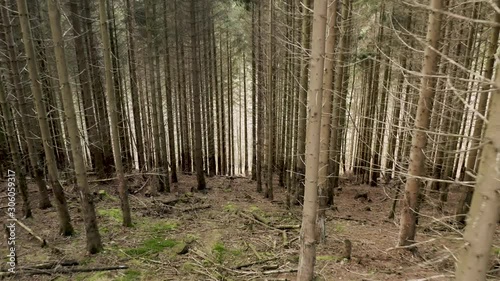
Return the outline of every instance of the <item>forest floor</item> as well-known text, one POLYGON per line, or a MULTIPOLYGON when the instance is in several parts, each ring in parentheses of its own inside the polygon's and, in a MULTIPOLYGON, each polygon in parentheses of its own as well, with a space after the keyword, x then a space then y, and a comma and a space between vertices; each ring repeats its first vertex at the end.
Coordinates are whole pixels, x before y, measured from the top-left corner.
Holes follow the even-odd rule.
MULTIPOLYGON (((94 192, 99 226, 105 251, 95 255, 86 255, 82 216, 75 191, 68 190, 69 204, 76 235, 67 239, 57 235, 58 224, 55 209, 41 210, 34 208, 34 218, 23 220, 23 223, 48 242, 49 247, 40 248, 40 243, 23 229, 16 228, 16 240, 19 269, 53 261, 73 260, 79 262, 77 267, 59 267, 55 270, 71 270, 75 268, 98 268, 106 266, 126 266, 126 269, 96 272, 54 273, 49 269, 39 270, 50 275, 17 275, 3 278, 7 280, 176 280, 295 280, 299 251, 299 228, 302 208, 294 205, 289 211, 284 204, 286 191, 279 187, 275 188, 275 200, 271 202, 255 191, 255 182, 245 178, 212 177, 207 179, 208 193, 195 193, 190 190, 196 186, 195 176, 181 176, 172 193, 153 198, 143 196, 149 182, 132 177, 128 178, 132 192, 143 189, 130 197, 134 227, 128 228, 122 227, 120 205, 115 185, 101 182, 93 182, 91 187, 94 192)), ((418 255, 412 255, 407 250, 396 249, 399 214, 394 221, 387 219, 394 191, 387 186, 373 187, 345 183, 335 198, 335 210, 327 210, 326 243, 317 246, 316 280, 451 280, 456 254, 461 242, 459 231, 446 222, 446 216, 450 216, 458 198, 456 189, 451 189, 449 200, 444 212, 437 212, 433 200, 428 200, 424 206, 417 233, 418 255), (350 260, 342 259, 345 238, 352 242, 352 256, 350 260)), ((500 227, 498 227, 492 254, 500 256, 500 227)), ((32 206, 37 206, 35 185, 30 185, 32 206)), ((7 248, 5 239, 1 239, 0 255, 6 258, 7 248)), ((4 195, 7 184, 2 181, 0 190, 4 195)), ((491 280, 500 280, 500 275, 490 275, 491 280)), ((7 216, 2 212, 1 221, 7 216)), ((6 262, 0 266, 5 270, 6 262)), ((19 217, 21 208, 17 206, 19 217)))

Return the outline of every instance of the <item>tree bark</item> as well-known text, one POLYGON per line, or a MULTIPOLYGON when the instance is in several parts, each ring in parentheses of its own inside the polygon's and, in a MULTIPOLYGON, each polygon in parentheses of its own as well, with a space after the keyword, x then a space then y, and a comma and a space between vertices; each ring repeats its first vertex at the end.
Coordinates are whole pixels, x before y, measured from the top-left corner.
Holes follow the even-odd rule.
POLYGON ((301 245, 299 253, 299 260, 297 280, 312 281, 314 277, 314 270, 316 250, 316 228, 315 226, 318 203, 317 204, 318 180, 318 171, 320 148, 320 140, 321 122, 323 81, 325 46, 326 17, 327 7, 327 0, 316 0, 314 3, 314 10, 311 58, 310 62, 311 82, 308 92, 308 107, 309 115, 307 119, 307 130, 306 134, 307 138, 305 159, 306 161, 305 189, 303 213, 300 237, 301 245))
POLYGON ((49 125, 46 118, 47 114, 42 99, 42 91, 39 78, 38 69, 36 62, 37 60, 33 44, 31 33, 31 29, 28 17, 27 4, 26 0, 17 0, 20 22, 25 50, 28 61, 28 68, 30 80, 31 91, 34 97, 38 121, 40 127, 42 140, 48 171, 50 183, 54 192, 60 225, 60 233, 65 236, 71 236, 74 231, 72 225, 63 189, 59 179, 54 151, 51 147, 52 139, 50 134, 49 125))
POLYGON ((425 159, 424 152, 427 142, 427 135, 425 131, 429 128, 430 120, 430 114, 432 111, 432 103, 435 92, 434 91, 436 79, 432 77, 437 69, 438 55, 434 50, 437 49, 440 38, 440 31, 442 14, 438 11, 442 9, 443 5, 443 0, 431 0, 430 5, 432 10, 429 16, 427 36, 422 71, 422 75, 421 86, 414 129, 414 136, 412 140, 412 145, 410 153, 410 162, 408 170, 409 175, 405 186, 405 190, 401 215, 401 224, 399 236, 399 246, 408 246, 415 242, 417 211, 418 209, 420 190, 423 183, 418 177, 423 176, 425 170, 424 165, 425 159))
POLYGON ((54 44, 54 50, 57 64, 56 64, 63 101, 72 153, 73 157, 76 179, 79 189, 82 208, 84 216, 87 245, 87 251, 91 254, 95 254, 102 250, 102 245, 97 223, 93 200, 91 196, 86 173, 86 168, 84 162, 80 137, 76 117, 71 89, 69 81, 69 77, 64 50, 64 44, 61 27, 60 14, 56 0, 47 0, 52 37, 54 44))

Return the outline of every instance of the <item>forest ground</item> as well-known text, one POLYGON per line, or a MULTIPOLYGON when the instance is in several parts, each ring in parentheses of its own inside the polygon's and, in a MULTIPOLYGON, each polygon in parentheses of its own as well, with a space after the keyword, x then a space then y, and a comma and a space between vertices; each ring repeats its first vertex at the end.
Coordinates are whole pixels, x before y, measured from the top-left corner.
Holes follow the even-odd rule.
MULTIPOLYGON (((196 185, 195 176, 182 175, 173 187, 174 192, 153 198, 143 195, 150 181, 128 177, 131 192, 140 191, 130 197, 134 226, 128 229, 121 226, 121 215, 116 185, 104 182, 92 182, 91 187, 94 192, 99 225, 104 245, 104 252, 91 256, 86 254, 82 214, 80 212, 75 190, 67 192, 73 224, 77 232, 74 237, 66 238, 57 235, 58 224, 55 209, 41 210, 34 208, 34 218, 22 221, 37 234, 47 240, 49 247, 41 248, 40 243, 23 229, 17 227, 16 234, 17 252, 19 261, 18 269, 52 261, 74 260, 79 263, 78 268, 91 268, 126 265, 128 269, 97 272, 6 277, 5 280, 247 280, 295 280, 295 270, 298 264, 299 234, 302 207, 294 205, 290 211, 284 206, 285 192, 278 186, 275 191, 275 200, 271 202, 255 191, 255 183, 246 178, 213 177, 207 179, 208 188, 207 193, 190 192, 196 185)), ((443 213, 437 211, 433 201, 428 200, 424 206, 418 229, 418 256, 413 256, 407 250, 395 249, 398 233, 398 212, 395 220, 387 219, 394 191, 387 186, 371 187, 343 181, 342 188, 335 198, 335 209, 327 211, 327 242, 318 246, 316 269, 318 280, 452 280, 454 257, 460 244, 460 236, 451 225, 432 219, 450 216, 458 198, 457 188, 451 189, 448 203, 443 213), (352 241, 352 259, 348 260, 341 258, 345 239, 352 241), (367 194, 367 198, 358 195, 367 194)), ((500 256, 500 227, 497 227, 493 251, 500 256)), ((36 187, 30 183, 32 206, 36 208, 36 187)), ((0 253, 3 258, 8 254, 4 237, 1 241, 0 253)), ((7 184, 2 181, 0 190, 5 194, 7 184)), ((495 275, 490 280, 500 280, 500 275, 495 275)), ((6 218, 2 209, 2 221, 6 218)), ((21 208, 17 206, 19 218, 21 208)), ((5 270, 5 262, 1 266, 5 270)))

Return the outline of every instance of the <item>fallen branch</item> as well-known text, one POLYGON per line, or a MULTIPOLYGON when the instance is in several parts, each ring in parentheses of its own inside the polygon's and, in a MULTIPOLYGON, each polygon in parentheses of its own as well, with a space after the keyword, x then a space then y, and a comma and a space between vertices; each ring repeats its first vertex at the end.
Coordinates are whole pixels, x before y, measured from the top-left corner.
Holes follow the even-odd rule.
POLYGON ((333 216, 329 217, 329 218, 341 220, 354 221, 362 223, 369 223, 373 224, 373 223, 366 220, 358 219, 347 217, 336 216, 333 216))
POLYGON ((266 275, 275 274, 292 273, 296 272, 299 270, 297 269, 285 269, 281 270, 273 270, 263 271, 262 274, 266 275))
POLYGON ((31 266, 21 267, 18 269, 23 270, 27 270, 46 269, 51 269, 55 268, 59 266, 75 266, 79 265, 78 261, 74 260, 66 260, 62 261, 58 261, 40 264, 31 266))
POLYGON ((274 227, 276 227, 276 228, 281 230, 296 229, 300 229, 300 225, 278 225, 274 227))
POLYGON ((36 239, 41 242, 41 247, 43 247, 47 246, 47 241, 44 239, 38 236, 27 226, 18 220, 14 218, 11 218, 9 219, 14 221, 20 226, 24 229, 36 239))
POLYGON ((277 259, 277 257, 272 257, 274 258, 271 258, 263 260, 259 260, 252 262, 244 264, 239 265, 235 267, 234 268, 235 270, 253 266, 256 265, 262 264, 267 262, 272 261, 277 259))
POLYGON ((136 194, 143 190, 144 188, 147 184, 149 182, 150 178, 147 178, 144 184, 138 189, 132 192, 132 194, 136 194))
POLYGON ((121 265, 123 266, 102 267, 98 268, 57 268, 52 270, 34 269, 25 270, 14 272, 16 273, 4 272, 0 273, 0 277, 14 276, 23 275, 46 275, 61 274, 65 274, 81 272, 93 272, 104 271, 119 270, 128 269, 128 266, 121 265))

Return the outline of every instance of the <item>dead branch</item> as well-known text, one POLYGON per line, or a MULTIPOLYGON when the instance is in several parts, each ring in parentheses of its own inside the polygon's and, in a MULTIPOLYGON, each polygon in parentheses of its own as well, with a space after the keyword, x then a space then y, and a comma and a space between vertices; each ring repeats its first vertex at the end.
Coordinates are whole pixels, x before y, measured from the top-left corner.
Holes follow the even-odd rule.
POLYGON ((18 271, 14 273, 6 272, 1 272, 0 277, 16 276, 23 275, 44 275, 63 274, 67 274, 81 272, 93 272, 104 271, 119 270, 128 269, 128 266, 123 265, 119 266, 104 267, 94 268, 56 268, 52 270, 48 270, 38 269, 35 268, 18 271))
POLYGON ((262 264, 267 262, 272 261, 277 259, 277 257, 272 257, 274 258, 271 258, 263 260, 259 260, 252 262, 244 264, 239 265, 233 268, 236 269, 240 269, 253 266, 256 265, 262 264))
POLYGON ((300 229, 300 225, 276 225, 275 227, 278 229, 283 230, 296 229, 300 229))
POLYGON ((43 247, 47 246, 47 241, 44 239, 35 234, 30 228, 18 220, 14 218, 12 218, 10 219, 16 222, 16 223, 24 229, 31 235, 41 243, 41 247, 43 247))
POLYGON ((263 271, 262 274, 266 275, 275 274, 292 273, 296 272, 299 270, 297 269, 285 269, 281 270, 273 270, 263 271))

